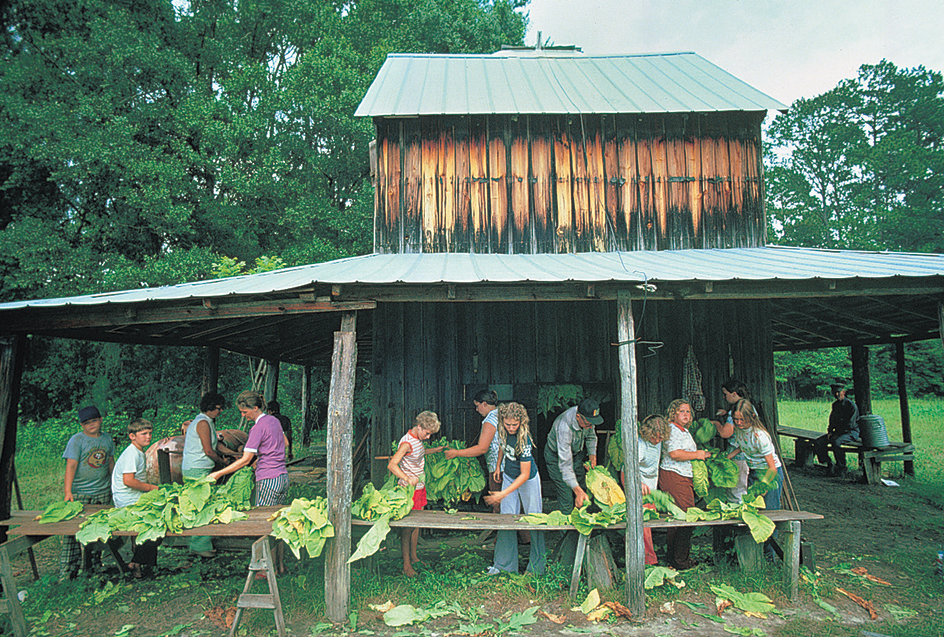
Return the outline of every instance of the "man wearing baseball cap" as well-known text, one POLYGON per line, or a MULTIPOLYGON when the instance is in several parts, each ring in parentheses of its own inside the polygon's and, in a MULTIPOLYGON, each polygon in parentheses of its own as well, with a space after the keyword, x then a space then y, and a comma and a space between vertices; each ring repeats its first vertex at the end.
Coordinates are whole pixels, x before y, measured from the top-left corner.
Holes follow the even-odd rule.
POLYGON ((549 476, 555 487, 558 509, 568 515, 575 506, 579 507, 583 505, 588 496, 581 486, 585 475, 584 463, 589 459, 591 467, 597 466, 597 437, 594 427, 603 422, 598 401, 591 398, 586 398, 557 417, 548 435, 544 453, 549 476))
MULTIPOLYGON (((582 485, 586 472, 584 465, 588 458, 592 468, 597 465, 597 437, 594 427, 603 423, 598 400, 586 398, 557 417, 548 435, 544 452, 547 471, 555 490, 557 501, 557 510, 569 515, 575 506, 582 507, 588 497, 582 485)), ((575 558, 577 541, 576 532, 566 532, 557 551, 565 564, 572 564, 575 558)))

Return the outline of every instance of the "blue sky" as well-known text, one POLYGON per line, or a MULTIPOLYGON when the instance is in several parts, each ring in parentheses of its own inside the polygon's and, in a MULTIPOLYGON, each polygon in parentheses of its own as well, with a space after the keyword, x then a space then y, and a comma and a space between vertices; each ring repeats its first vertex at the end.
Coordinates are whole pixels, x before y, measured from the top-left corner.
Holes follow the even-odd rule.
POLYGON ((902 68, 923 67, 944 73, 944 2, 928 0, 800 0, 786 1, 758 0, 531 0, 527 10, 531 18, 526 43, 533 46, 539 30, 555 44, 575 44, 588 54, 621 54, 693 51, 786 105, 802 97, 812 97, 833 88, 841 79, 854 77, 861 64, 874 64, 885 58, 902 68))

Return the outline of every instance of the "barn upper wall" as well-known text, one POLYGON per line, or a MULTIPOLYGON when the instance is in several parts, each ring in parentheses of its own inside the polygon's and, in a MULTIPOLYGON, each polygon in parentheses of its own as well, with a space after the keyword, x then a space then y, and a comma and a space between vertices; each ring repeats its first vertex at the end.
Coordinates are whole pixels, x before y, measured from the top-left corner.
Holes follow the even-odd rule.
POLYGON ((767 109, 787 108, 693 53, 629 56, 525 56, 504 53, 492 55, 390 55, 356 113, 374 118, 377 140, 371 156, 375 191, 374 247, 377 253, 450 252, 521 254, 764 246, 766 231, 760 126, 767 109))

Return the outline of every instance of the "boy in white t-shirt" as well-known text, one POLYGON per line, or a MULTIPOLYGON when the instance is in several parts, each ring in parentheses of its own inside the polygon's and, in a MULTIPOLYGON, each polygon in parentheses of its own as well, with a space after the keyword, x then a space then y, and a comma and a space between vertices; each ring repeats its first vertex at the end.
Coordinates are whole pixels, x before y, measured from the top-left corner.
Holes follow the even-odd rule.
MULTIPOLYGON (((112 475, 111 486, 114 503, 118 508, 135 504, 144 492, 155 490, 158 486, 147 483, 145 449, 150 444, 153 426, 147 419, 135 419, 128 426, 128 436, 131 443, 120 456, 115 465, 112 475)), ((129 567, 133 576, 140 579, 143 575, 142 567, 150 568, 156 565, 156 560, 158 543, 153 541, 142 543, 136 543, 129 567)))

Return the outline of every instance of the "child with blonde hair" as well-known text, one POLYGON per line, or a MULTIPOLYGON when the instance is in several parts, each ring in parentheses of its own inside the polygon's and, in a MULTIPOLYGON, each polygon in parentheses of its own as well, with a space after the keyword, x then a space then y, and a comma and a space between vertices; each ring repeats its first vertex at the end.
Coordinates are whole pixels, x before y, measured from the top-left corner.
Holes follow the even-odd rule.
MULTIPOLYGON (((533 442, 529 428, 529 417, 526 408, 518 403, 512 402, 501 404, 498 409, 499 427, 498 431, 499 447, 498 464, 493 477, 497 483, 500 479, 503 488, 499 491, 493 491, 485 496, 485 502, 490 505, 500 504, 501 514, 542 513, 542 497, 540 476, 533 455, 533 442)), ((493 575, 503 571, 518 574, 518 546, 516 531, 498 531, 493 566, 489 568, 488 574, 493 575)), ((530 531, 531 538, 528 571, 538 575, 545 571, 545 548, 544 533, 540 531, 530 531)))
MULTIPOLYGON (((410 485, 415 488, 413 499, 413 510, 422 510, 427 505, 427 496, 425 486, 420 480, 425 468, 425 454, 442 451, 442 446, 426 449, 423 442, 439 431, 441 424, 436 414, 431 411, 424 411, 416 416, 413 426, 399 441, 397 450, 388 463, 388 470, 398 478, 398 484, 402 486, 410 485)), ((403 561, 403 573, 409 577, 414 577, 417 573, 412 565, 419 561, 417 551, 419 528, 402 528, 401 533, 401 545, 403 561)))

